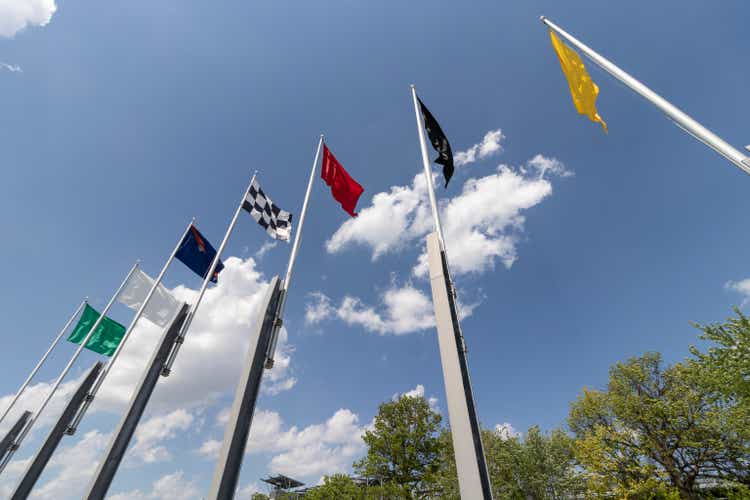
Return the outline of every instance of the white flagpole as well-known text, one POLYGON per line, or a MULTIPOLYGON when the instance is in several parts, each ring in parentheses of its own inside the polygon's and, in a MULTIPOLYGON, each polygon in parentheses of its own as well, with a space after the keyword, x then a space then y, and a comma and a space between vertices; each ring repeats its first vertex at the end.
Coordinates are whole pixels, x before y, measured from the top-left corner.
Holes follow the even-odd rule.
POLYGON ((89 299, 85 298, 80 304, 53 341, 46 352, 42 357, 18 390, 9 405, 0 418, 0 424, 10 411, 29 384, 40 368, 44 363, 49 355, 57 345, 64 334, 70 326, 75 318, 81 311, 89 299))
POLYGON ((449 273, 447 254, 434 189, 431 164, 428 154, 424 130, 424 125, 415 87, 411 84, 411 90, 417 124, 422 160, 436 232, 427 236, 427 249, 429 272, 441 359, 451 431, 455 453, 457 474, 462 498, 492 500, 491 485, 487 468, 468 370, 464 338, 460 326, 457 301, 457 294, 449 273))
POLYGON ((424 125, 415 87, 412 83, 411 89, 417 124, 423 166, 427 185, 427 189, 431 206, 435 227, 441 246, 442 250, 445 251, 445 244, 434 189, 431 164, 428 154, 424 130, 424 125))
POLYGON ((31 416, 23 430, 19 435, 12 449, 6 456, 2 464, 0 464, 0 473, 2 472, 14 453, 33 426, 41 413, 49 402, 76 360, 85 347, 91 337, 105 317, 110 308, 128 281, 131 276, 139 266, 139 262, 137 261, 131 268, 127 275, 111 298, 102 312, 99 317, 84 338, 65 367, 56 380, 46 396, 33 415, 31 416))
POLYGON ((297 229, 295 235, 294 241, 290 255, 286 275, 283 284, 280 298, 268 351, 266 357, 265 368, 268 369, 272 368, 274 364, 274 355, 278 338, 278 333, 283 323, 283 315, 288 291, 293 269, 297 254, 301 238, 302 231, 319 157, 324 141, 324 135, 321 134, 319 140, 310 175, 297 229))
POLYGON ((541 22, 557 33, 587 56, 592 61, 608 73, 661 110, 669 118, 683 130, 728 160, 746 173, 750 174, 750 158, 732 146, 688 115, 666 100, 626 72, 587 46, 545 17, 540 16, 541 22))
POLYGON ((233 230, 239 215, 243 208, 243 203, 257 175, 257 171, 255 171, 239 203, 227 230, 216 252, 216 254, 205 276, 197 299, 187 316, 179 335, 175 341, 175 347, 171 352, 162 372, 162 376, 169 376, 172 366, 191 324, 193 318, 201 302, 210 281, 213 276, 223 251, 233 230))
POLYGON ((68 434, 74 434, 79 424, 96 395, 108 374, 112 366, 116 361, 123 347, 129 338, 134 328, 161 282, 168 268, 180 247, 191 226, 195 223, 195 218, 192 218, 177 242, 172 252, 168 258, 141 305, 132 319, 124 335, 113 354, 107 363, 103 368, 96 381, 86 398, 81 408, 68 429, 68 434))

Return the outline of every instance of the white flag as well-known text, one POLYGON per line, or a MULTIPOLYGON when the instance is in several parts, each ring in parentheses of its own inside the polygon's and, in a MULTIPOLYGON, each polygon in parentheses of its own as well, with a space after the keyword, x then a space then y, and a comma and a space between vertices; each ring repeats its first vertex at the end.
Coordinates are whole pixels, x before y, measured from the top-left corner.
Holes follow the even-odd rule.
MULTIPOLYGON (((159 284, 143 313, 145 317, 154 323, 162 327, 166 327, 181 305, 165 287, 159 284)), ((140 269, 136 269, 119 295, 117 300, 125 305, 137 311, 147 296, 154 283, 153 279, 140 269)))

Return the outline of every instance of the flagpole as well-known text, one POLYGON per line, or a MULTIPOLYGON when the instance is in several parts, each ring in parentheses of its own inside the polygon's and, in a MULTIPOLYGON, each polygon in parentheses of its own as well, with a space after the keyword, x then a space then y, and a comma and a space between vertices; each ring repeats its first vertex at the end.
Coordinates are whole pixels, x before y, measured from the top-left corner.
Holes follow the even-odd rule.
POLYGON ((134 328, 161 282, 169 266, 173 260, 189 230, 195 221, 195 217, 193 217, 178 240, 172 252, 168 258, 145 298, 129 325, 124 335, 110 359, 104 367, 96 380, 93 387, 86 397, 83 405, 66 432, 70 435, 74 434, 80 422, 91 404, 113 365, 116 361, 123 347, 129 338, 134 328))
POLYGON ((310 175, 299 221, 289 259, 286 275, 282 285, 281 295, 273 327, 271 339, 266 356, 265 368, 269 369, 273 367, 274 363, 274 356, 278 338, 278 333, 283 323, 283 315, 285 307, 288 290, 301 238, 302 231, 311 192, 322 146, 324 142, 324 135, 321 134, 319 140, 310 175))
POLYGON ((581 51, 591 60, 605 71, 658 108, 664 113, 682 129, 693 137, 718 153, 746 173, 750 174, 750 158, 732 146, 688 115, 626 72, 578 40, 563 29, 542 15, 539 20, 581 51))
POLYGON ((445 246, 440 218, 434 190, 434 184, 432 174, 431 163, 429 159, 424 131, 424 125, 419 107, 415 85, 411 84, 411 89, 418 131, 423 166, 427 185, 427 189, 431 206, 435 227, 443 251, 445 246))
POLYGON ((435 314, 437 334, 446 394, 446 400, 461 498, 492 500, 492 490, 481 438, 481 432, 468 370, 465 342, 460 325, 456 291, 449 272, 447 256, 434 189, 431 164, 428 155, 423 122, 415 87, 412 83, 411 90, 417 124, 422 160, 436 232, 427 235, 427 260, 435 314))
POLYGON ((45 408, 76 360, 85 347, 91 337, 105 317, 110 308, 128 281, 131 276, 139 266, 139 261, 137 261, 131 268, 127 275, 111 298, 97 320, 86 335, 65 367, 56 380, 46 396, 23 430, 14 444, 14 446, 0 465, 0 474, 2 472, 14 453, 33 426, 41 413, 45 408))
POLYGON ((64 334, 70 326, 75 318, 81 311, 89 299, 85 298, 80 304, 53 341, 46 352, 42 357, 18 390, 10 403, 0 418, 0 424, 10 411, 29 384, 40 368, 57 345, 64 334))
POLYGON ((175 346, 171 352, 162 372, 162 376, 170 376, 171 368, 184 340, 196 312, 201 302, 208 285, 214 274, 222 253, 234 228, 239 215, 243 207, 243 203, 257 175, 257 169, 253 175, 239 203, 227 230, 216 252, 216 254, 205 276, 197 299, 187 316, 180 332, 175 341, 175 346))

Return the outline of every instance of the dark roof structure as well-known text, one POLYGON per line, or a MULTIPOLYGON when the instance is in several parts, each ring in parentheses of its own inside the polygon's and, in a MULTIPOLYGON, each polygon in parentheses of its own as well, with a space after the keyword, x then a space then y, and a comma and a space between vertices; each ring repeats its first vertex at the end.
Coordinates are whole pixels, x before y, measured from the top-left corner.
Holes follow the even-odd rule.
POLYGON ((265 479, 260 479, 264 482, 273 486, 277 489, 281 490, 285 490, 299 487, 305 484, 292 478, 279 474, 278 475, 269 477, 265 479))

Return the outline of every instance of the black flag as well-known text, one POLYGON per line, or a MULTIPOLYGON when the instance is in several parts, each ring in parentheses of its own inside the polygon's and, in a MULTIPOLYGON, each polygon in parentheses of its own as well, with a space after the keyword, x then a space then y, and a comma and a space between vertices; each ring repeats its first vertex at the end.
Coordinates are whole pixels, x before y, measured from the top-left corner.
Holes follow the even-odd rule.
POLYGON ((453 156, 449 142, 438 123, 422 101, 418 98, 422 116, 423 116, 424 125, 432 145, 439 155, 433 162, 443 165, 443 173, 445 180, 445 187, 447 188, 448 183, 452 176, 454 171, 453 156))

